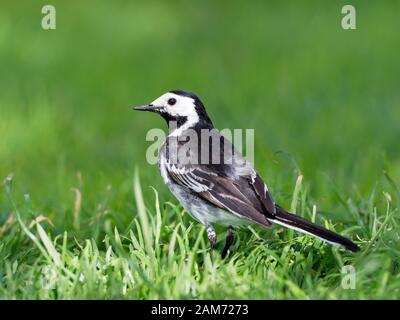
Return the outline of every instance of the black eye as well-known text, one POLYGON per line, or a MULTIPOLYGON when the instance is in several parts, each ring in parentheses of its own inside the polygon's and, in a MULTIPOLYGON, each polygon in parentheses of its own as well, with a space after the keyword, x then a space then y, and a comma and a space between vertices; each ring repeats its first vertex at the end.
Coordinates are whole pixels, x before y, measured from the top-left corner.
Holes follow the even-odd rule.
POLYGON ((168 104, 172 106, 173 105, 176 103, 176 99, 175 98, 171 98, 168 100, 168 104))

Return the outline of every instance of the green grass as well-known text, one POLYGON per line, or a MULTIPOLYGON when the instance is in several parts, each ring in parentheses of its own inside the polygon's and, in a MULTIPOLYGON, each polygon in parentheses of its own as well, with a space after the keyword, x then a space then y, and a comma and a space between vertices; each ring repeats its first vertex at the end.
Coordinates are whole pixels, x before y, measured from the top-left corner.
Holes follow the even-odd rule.
POLYGON ((400 144, 400 116, 398 19, 399 5, 389 1, 352 1, 357 9, 357 31, 343 31, 340 27, 342 1, 270 4, 264 1, 241 2, 237 1, 176 1, 173 5, 161 2, 88 1, 78 4, 54 0, 57 11, 57 31, 44 32, 40 27, 41 1, 4 2, 0 14, 0 178, 5 179, 0 194, 0 299, 47 299, 108 298, 137 299, 159 298, 258 299, 399 299, 400 276, 399 261, 400 144), (189 89, 199 94, 218 128, 255 128, 255 166, 268 184, 276 201, 285 207, 295 209, 296 213, 353 239, 361 246, 361 253, 353 254, 277 226, 269 230, 254 226, 240 230, 229 255, 224 261, 218 256, 224 244, 225 228, 217 227, 218 243, 215 251, 210 252, 203 227, 191 219, 164 186, 156 168, 145 161, 147 129, 166 126, 155 115, 131 112, 129 106, 150 101, 166 91, 175 88, 189 89), (343 265, 352 265, 356 271, 356 289, 347 291, 341 286, 343 265))

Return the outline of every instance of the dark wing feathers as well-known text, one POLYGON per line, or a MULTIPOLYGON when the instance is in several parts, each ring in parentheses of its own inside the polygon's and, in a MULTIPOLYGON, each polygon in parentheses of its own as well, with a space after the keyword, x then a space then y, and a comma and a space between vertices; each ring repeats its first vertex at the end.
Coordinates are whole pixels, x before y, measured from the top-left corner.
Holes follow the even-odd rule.
MULTIPOLYGON (((271 226, 270 222, 260 209, 260 206, 255 206, 248 197, 247 198, 241 189, 242 185, 235 184, 229 179, 221 177, 214 178, 214 184, 212 188, 199 194, 203 199, 207 200, 216 206, 228 211, 234 214, 245 217, 255 222, 264 226, 271 226)), ((247 183, 246 189, 250 189, 250 185, 247 183)), ((257 203, 257 199, 254 199, 257 203)))
POLYGON ((169 176, 178 184, 185 187, 213 205, 237 215, 242 216, 264 226, 270 226, 271 224, 267 217, 273 215, 273 211, 269 209, 273 203, 269 195, 263 195, 264 190, 268 192, 265 186, 261 186, 262 181, 258 176, 254 179, 257 174, 237 176, 238 177, 221 175, 221 166, 219 166, 218 171, 214 170, 212 165, 167 165, 169 176))
MULTIPOLYGON (((271 224, 267 218, 273 218, 275 213, 275 205, 269 192, 265 184, 252 167, 234 147, 228 140, 217 132, 213 133, 217 135, 215 140, 220 142, 219 154, 221 162, 218 164, 178 164, 172 164, 166 163, 167 170, 171 178, 178 184, 185 187, 213 205, 237 215, 250 219, 264 226, 270 226, 271 224), (232 152, 225 152, 228 150, 232 152)), ((203 146, 200 142, 199 147, 199 152, 203 147, 210 148, 210 144, 203 146)), ((209 149, 210 158, 212 158, 213 149, 209 149)), ((195 155, 194 159, 198 159, 198 154, 192 154, 195 155)), ((169 152, 167 149, 167 155, 165 160, 168 159, 169 152)))
POLYGON ((275 213, 275 203, 274 203, 267 187, 258 174, 256 174, 256 178, 252 181, 251 185, 253 186, 254 190, 259 198, 263 204, 268 213, 274 215, 275 213))

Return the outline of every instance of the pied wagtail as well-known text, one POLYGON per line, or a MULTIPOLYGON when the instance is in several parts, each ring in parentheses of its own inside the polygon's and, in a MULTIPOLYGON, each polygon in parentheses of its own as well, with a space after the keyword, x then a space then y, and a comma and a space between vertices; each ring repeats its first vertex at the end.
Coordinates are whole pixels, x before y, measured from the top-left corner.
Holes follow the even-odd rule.
POLYGON ((228 233, 225 246, 221 254, 224 258, 233 241, 234 235, 234 228, 247 223, 255 223, 268 228, 274 223, 314 236, 333 244, 341 245, 354 252, 358 251, 359 247, 347 238, 321 227, 285 210, 274 202, 266 185, 254 169, 234 147, 231 143, 214 128, 202 102, 195 94, 182 90, 174 90, 164 94, 149 104, 134 107, 135 110, 148 111, 158 113, 168 122, 169 134, 166 140, 160 149, 158 163, 163 180, 182 205, 192 216, 206 227, 209 241, 212 249, 216 242, 216 234, 212 226, 214 223, 228 226, 228 233), (203 131, 213 132, 209 135, 202 135, 203 131), (197 139, 191 139, 195 132, 197 139), (194 142, 188 147, 189 141, 194 142))

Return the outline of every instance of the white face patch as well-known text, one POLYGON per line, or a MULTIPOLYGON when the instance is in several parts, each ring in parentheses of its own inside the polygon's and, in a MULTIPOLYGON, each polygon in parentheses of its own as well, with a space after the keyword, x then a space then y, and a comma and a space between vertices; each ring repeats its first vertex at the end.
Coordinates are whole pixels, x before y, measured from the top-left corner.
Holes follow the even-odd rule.
POLYGON ((167 93, 154 100, 151 104, 159 107, 163 107, 165 111, 172 116, 176 116, 189 117, 195 115, 197 116, 197 113, 195 109, 195 103, 193 99, 189 97, 182 96, 172 93, 167 93), (173 99, 176 101, 174 104, 170 104, 169 101, 173 99))
POLYGON ((174 130, 169 136, 178 136, 185 130, 191 127, 199 121, 199 117, 196 111, 194 98, 187 97, 168 92, 156 99, 151 104, 158 107, 162 107, 164 112, 174 117, 186 117, 187 121, 180 127, 174 130))

